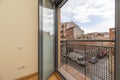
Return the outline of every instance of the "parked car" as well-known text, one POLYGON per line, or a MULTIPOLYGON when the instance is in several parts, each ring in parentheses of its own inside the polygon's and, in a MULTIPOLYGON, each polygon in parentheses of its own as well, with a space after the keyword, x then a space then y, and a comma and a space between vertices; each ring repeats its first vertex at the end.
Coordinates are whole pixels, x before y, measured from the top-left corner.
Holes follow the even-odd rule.
POLYGON ((105 56, 107 56, 107 51, 102 51, 102 54, 105 56))
POLYGON ((70 52, 69 54, 69 58, 74 61, 76 61, 78 54, 77 54, 74 52, 70 52))
POLYGON ((101 53, 100 52, 97 56, 97 58, 103 58, 105 56, 101 53))
POLYGON ((76 59, 78 60, 76 61, 79 65, 84 66, 86 66, 85 57, 82 56, 76 59))
POLYGON ((103 57, 107 56, 107 51, 103 51, 97 55, 97 58, 105 58, 103 57))
POLYGON ((61 55, 65 57, 67 56, 66 52, 62 52, 61 55))
POLYGON ((69 58, 74 61, 77 62, 79 58, 80 59, 84 57, 82 56, 81 55, 74 52, 70 52, 69 54, 69 58))
POLYGON ((92 57, 87 61, 90 63, 94 64, 98 62, 98 59, 96 57, 92 57))

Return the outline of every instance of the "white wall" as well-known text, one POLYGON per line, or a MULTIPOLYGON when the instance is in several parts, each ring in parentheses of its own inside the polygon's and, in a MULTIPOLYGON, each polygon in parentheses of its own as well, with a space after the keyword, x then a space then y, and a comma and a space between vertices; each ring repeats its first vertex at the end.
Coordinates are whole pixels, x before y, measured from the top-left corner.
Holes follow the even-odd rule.
POLYGON ((37 43, 38 37, 38 16, 38 0, 0 0, 0 80, 13 80, 20 77, 36 72, 37 72, 38 68, 38 41, 37 43))

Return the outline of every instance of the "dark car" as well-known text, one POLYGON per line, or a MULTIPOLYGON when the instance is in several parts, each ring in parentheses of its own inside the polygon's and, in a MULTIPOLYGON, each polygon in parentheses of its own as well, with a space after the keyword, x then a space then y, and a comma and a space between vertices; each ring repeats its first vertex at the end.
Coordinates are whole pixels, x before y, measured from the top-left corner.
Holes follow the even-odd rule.
POLYGON ((97 55, 97 58, 103 58, 107 55, 107 51, 103 51, 97 55))
POLYGON ((105 57, 107 55, 107 51, 102 51, 102 53, 105 57))
POLYGON ((104 54, 100 53, 97 55, 97 58, 103 58, 104 56, 104 54))
POLYGON ((98 59, 96 57, 92 57, 87 61, 90 63, 94 64, 98 62, 98 59))

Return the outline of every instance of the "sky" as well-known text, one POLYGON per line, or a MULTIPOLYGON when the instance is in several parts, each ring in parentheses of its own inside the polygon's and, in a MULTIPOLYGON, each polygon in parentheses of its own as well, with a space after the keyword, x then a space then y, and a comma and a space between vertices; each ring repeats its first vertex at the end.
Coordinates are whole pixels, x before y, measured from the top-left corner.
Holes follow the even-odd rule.
POLYGON ((86 32, 84 33, 99 32, 109 32, 109 28, 111 28, 115 27, 115 0, 68 0, 68 1, 61 9, 61 21, 62 23, 67 22, 73 21, 74 22, 82 29, 86 32))
POLYGON ((45 8, 43 8, 43 24, 44 28, 43 26, 43 31, 48 32, 49 32, 50 35, 53 35, 54 31, 53 33, 54 29, 53 30, 54 26, 53 22, 54 24, 54 19, 53 15, 54 15, 53 9, 45 8))

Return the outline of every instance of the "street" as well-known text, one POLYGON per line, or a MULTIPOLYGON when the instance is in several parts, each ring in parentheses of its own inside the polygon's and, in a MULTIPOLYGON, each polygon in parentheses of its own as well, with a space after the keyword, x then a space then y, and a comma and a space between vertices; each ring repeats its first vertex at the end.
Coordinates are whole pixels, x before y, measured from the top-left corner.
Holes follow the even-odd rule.
POLYGON ((92 79, 93 80, 115 80, 113 79, 114 75, 113 77, 109 70, 109 62, 108 57, 102 58, 104 59, 100 59, 99 58, 98 63, 94 64, 90 63, 86 60, 86 66, 82 66, 77 63, 69 58, 64 57, 66 56, 61 56, 61 63, 62 65, 67 64, 74 68, 78 71, 84 74, 88 77, 92 79))

